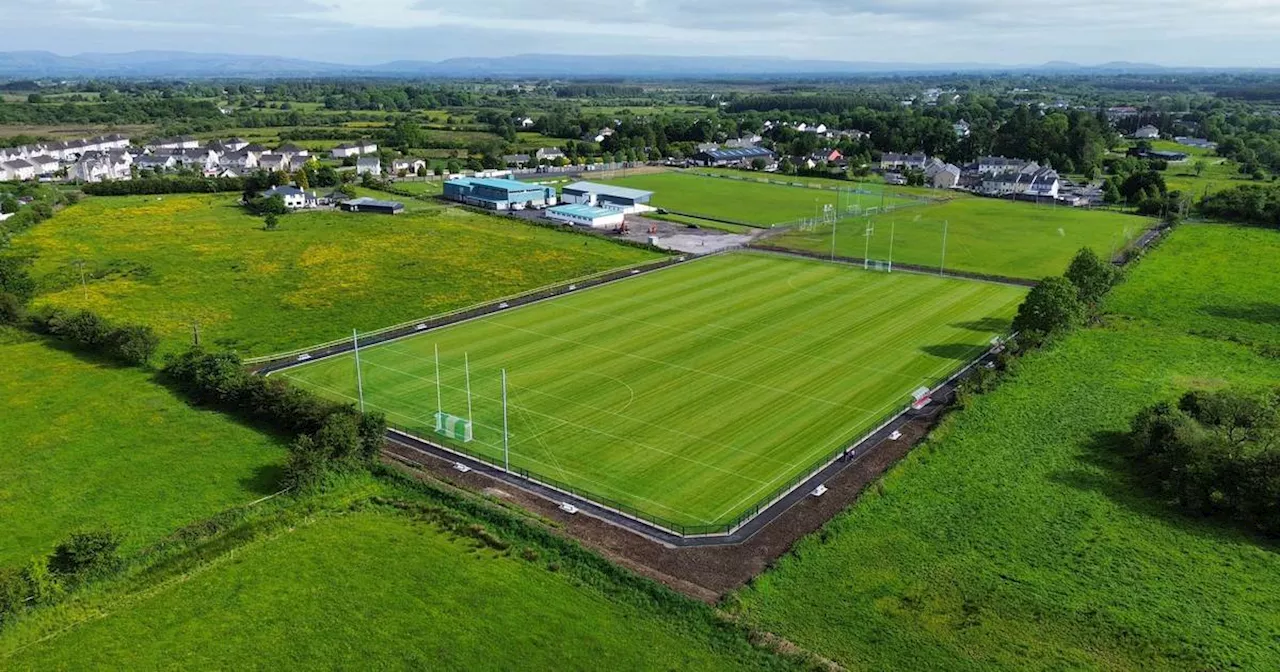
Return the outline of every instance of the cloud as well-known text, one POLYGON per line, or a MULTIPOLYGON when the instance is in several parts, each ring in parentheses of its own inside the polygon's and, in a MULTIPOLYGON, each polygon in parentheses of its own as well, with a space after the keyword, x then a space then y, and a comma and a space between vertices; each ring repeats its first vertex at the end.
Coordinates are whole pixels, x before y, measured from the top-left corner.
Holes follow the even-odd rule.
POLYGON ((1029 6, 1024 0, 617 0, 491 0, 482 4, 435 0, 87 0, 0 0, 12 48, 90 51, 174 48, 195 45, 243 53, 269 53, 344 62, 540 52, 597 54, 632 53, 687 55, 763 55, 869 61, 1032 63, 1047 60, 1104 61, 1122 59, 1192 65, 1280 65, 1280 42, 1271 38, 1280 28, 1276 0, 1071 0, 1029 6))

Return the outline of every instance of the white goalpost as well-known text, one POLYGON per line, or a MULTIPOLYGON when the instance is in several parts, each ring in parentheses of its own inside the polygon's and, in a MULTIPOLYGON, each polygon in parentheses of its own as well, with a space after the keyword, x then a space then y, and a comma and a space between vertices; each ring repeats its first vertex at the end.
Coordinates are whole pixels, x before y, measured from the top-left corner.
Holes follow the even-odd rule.
POLYGON ((442 436, 467 443, 474 441, 474 429, 472 412, 473 408, 469 369, 469 354, 464 353, 464 373, 466 382, 465 389, 467 400, 467 415, 464 417, 445 412, 443 402, 440 369, 439 348, 437 343, 434 347, 434 361, 437 408, 434 418, 434 431, 442 436))

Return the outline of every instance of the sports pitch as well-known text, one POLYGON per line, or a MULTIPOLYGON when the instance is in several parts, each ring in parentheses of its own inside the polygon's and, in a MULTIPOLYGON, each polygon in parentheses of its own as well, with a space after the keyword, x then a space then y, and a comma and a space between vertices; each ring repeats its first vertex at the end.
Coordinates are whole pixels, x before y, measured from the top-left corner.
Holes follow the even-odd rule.
MULTIPOLYGON (((433 427, 438 402, 445 413, 473 419, 474 438, 465 449, 501 461, 503 454, 501 369, 508 374, 508 439, 511 465, 623 505, 667 524, 708 532, 729 523, 909 402, 912 390, 934 384, 984 350, 993 336, 1005 332, 1024 288, 903 273, 889 274, 747 252, 700 260, 420 335, 361 349, 360 368, 366 405, 415 435, 440 439, 433 427), (436 347, 439 353, 441 397, 436 396, 436 347), (471 409, 468 403, 465 363, 469 363, 471 409)), ((277 373, 330 397, 355 401, 357 394, 355 357, 348 354, 277 373)))
MULTIPOLYGON (((852 193, 853 183, 844 194, 833 190, 759 182, 752 179, 732 179, 685 173, 665 172, 605 180, 610 184, 653 191, 652 205, 689 215, 703 216, 763 227, 793 223, 801 219, 821 216, 823 206, 871 208, 920 205, 920 200, 882 193, 852 193)), ((759 179, 782 180, 786 177, 768 176, 759 179)), ((861 191, 869 191, 872 187, 862 184, 861 191)), ((803 178, 794 178, 797 183, 804 183, 803 178)))

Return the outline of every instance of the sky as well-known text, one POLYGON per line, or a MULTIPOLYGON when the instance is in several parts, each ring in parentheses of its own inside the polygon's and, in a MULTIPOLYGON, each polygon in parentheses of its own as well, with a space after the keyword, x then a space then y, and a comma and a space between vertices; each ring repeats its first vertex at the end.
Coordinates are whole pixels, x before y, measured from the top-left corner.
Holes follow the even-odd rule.
POLYGON ((1036 64, 1056 60, 1093 64, 1118 60, 1186 66, 1278 67, 1280 59, 1280 0, 1057 0, 1048 3, 1019 0, 490 0, 483 2, 419 0, 0 0, 1 51, 38 50, 64 54, 164 50, 285 56, 338 63, 368 64, 397 60, 435 60, 466 56, 505 56, 530 53, 766 56, 868 62, 1036 64))

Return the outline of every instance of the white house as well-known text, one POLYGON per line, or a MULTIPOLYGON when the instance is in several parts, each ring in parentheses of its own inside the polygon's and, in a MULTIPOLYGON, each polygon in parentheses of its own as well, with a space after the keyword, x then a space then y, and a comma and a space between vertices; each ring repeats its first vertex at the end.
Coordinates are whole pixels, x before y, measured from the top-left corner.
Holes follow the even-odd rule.
POLYGON ((287 171, 291 170, 291 163, 289 157, 285 155, 272 153, 264 153, 257 158, 258 168, 270 172, 287 171))
POLYGON ((192 136, 179 136, 179 137, 164 139, 151 143, 147 147, 152 150, 163 149, 175 150, 188 149, 195 149, 199 147, 199 141, 192 136))
POLYGON ((953 129, 957 138, 961 138, 968 137, 972 131, 969 123, 963 119, 953 124, 953 129))
POLYGON ((292 210, 315 207, 317 203, 317 198, 314 192, 308 192, 291 185, 275 186, 262 193, 262 197, 267 198, 278 196, 283 200, 285 206, 292 210))
POLYGON ((362 175, 368 173, 376 177, 381 176, 382 172, 381 164, 378 157, 368 156, 362 156, 357 160, 356 169, 356 175, 362 175))
POLYGON ((955 188, 959 182, 962 172, 959 167, 948 163, 942 163, 939 165, 930 165, 925 172, 926 177, 934 188, 947 189, 955 188))
POLYGON ((355 157, 375 153, 379 150, 377 144, 369 141, 363 141, 356 143, 346 143, 338 145, 331 150, 331 154, 333 158, 342 158, 355 157))
POLYGON ((127 180, 131 178, 130 166, 133 162, 132 156, 126 152, 119 151, 103 152, 94 152, 84 153, 77 162, 69 168, 68 175, 69 179, 84 182, 100 182, 106 180, 127 180))
POLYGON ((42 176, 54 174, 60 169, 60 161, 52 156, 46 155, 39 155, 26 159, 37 167, 37 174, 42 176))
POLYGON ((1156 127, 1151 125, 1147 125, 1141 127, 1135 131, 1131 137, 1135 139, 1158 139, 1160 136, 1160 130, 1156 127))
POLYGON ((219 159, 218 164, 222 168, 235 170, 239 172, 249 172, 258 167, 258 155, 253 153, 242 150, 222 155, 219 159))
POLYGON ((531 128, 535 125, 535 121, 529 117, 525 117, 517 121, 519 126, 523 129, 527 129, 531 128))
POLYGON ((292 144, 284 144, 276 149, 275 153, 283 155, 289 158, 290 162, 299 164, 304 163, 309 155, 309 151, 305 149, 292 144), (300 158, 302 160, 294 160, 300 158))
POLYGON ((397 159, 392 161, 391 166, 392 172, 397 174, 402 172, 409 173, 416 173, 421 169, 425 169, 427 165, 425 161, 421 159, 397 159))
POLYGON ((2 164, 7 173, 6 179, 13 180, 30 180, 35 178, 37 174, 37 169, 36 165, 25 159, 16 159, 2 164))
POLYGON ((903 169, 913 168, 923 170, 928 163, 928 157, 923 153, 916 153, 908 155, 893 153, 883 153, 880 165, 882 170, 903 169))
POLYGON ((996 157, 986 156, 978 158, 977 165, 977 169, 979 173, 993 173, 1016 172, 1020 171, 1029 164, 1028 162, 1018 159, 1010 159, 1003 157, 996 157))
POLYGON ((159 170, 161 171, 173 169, 176 165, 176 159, 171 155, 144 155, 137 158, 134 163, 139 170, 159 170))
POLYGON ((565 158, 564 152, 558 148, 540 148, 535 153, 535 157, 539 162, 546 161, 553 161, 561 158, 565 158))

